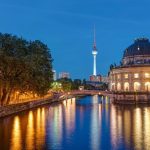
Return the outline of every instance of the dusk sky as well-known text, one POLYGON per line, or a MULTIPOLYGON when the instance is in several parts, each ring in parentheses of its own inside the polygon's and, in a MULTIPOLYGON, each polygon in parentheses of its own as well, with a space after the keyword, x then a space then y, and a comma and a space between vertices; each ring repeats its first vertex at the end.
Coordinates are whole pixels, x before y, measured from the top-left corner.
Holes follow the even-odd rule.
POLYGON ((52 56, 54 60, 53 66, 57 73, 64 71, 69 72, 72 78, 88 78, 92 74, 93 58, 91 52, 92 52, 93 38, 93 28, 95 23, 96 31, 96 39, 98 52, 97 59, 97 72, 100 74, 106 75, 109 69, 110 64, 116 62, 118 64, 122 57, 124 49, 134 42, 134 39, 138 37, 146 37, 150 38, 150 0, 73 0, 4 0, 0 0, 0 32, 5 33, 11 33, 23 37, 28 40, 33 40, 37 39, 43 41, 51 50, 52 56))

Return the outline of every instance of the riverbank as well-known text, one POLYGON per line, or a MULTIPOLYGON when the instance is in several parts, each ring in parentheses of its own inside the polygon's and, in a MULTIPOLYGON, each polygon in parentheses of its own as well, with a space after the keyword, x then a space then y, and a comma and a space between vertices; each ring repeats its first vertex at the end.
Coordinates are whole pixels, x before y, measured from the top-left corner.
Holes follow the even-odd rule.
POLYGON ((6 106, 1 106, 0 109, 0 118, 8 116, 14 114, 27 110, 37 107, 45 105, 55 103, 53 102, 57 102, 67 99, 75 97, 71 95, 63 95, 59 97, 56 96, 54 99, 54 97, 44 98, 40 98, 42 99, 27 102, 15 104, 11 104, 6 106))
POLYGON ((141 99, 143 100, 137 100, 139 101, 125 99, 123 100, 113 100, 113 103, 119 105, 146 105, 144 104, 149 105, 150 104, 150 100, 145 100, 141 99))
POLYGON ((135 104, 150 104, 150 93, 148 92, 132 92, 128 91, 130 92, 114 92, 112 98, 113 96, 113 103, 116 104, 123 104, 125 105, 128 104, 126 105, 130 104, 134 105, 135 104))

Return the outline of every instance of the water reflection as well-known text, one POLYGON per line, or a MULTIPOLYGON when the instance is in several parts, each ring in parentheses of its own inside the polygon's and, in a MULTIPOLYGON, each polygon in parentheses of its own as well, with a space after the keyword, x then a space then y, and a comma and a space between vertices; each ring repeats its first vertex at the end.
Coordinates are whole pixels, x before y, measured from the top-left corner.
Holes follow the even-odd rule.
POLYGON ((66 100, 61 103, 56 104, 39 108, 21 113, 16 116, 11 116, 0 120, 0 147, 5 150, 6 149, 14 149, 18 150, 23 149, 62 149, 69 149, 73 150, 80 149, 90 149, 94 150, 113 149, 123 149, 150 150, 150 106, 119 106, 111 104, 108 97, 100 97, 97 95, 90 97, 85 97, 81 100, 70 99, 66 100), (7 124, 7 130, 5 129, 7 124))
POLYGON ((50 115, 51 118, 53 115, 53 120, 51 120, 52 118, 48 120, 48 125, 50 125, 49 127, 49 131, 50 135, 49 140, 53 141, 50 143, 52 143, 51 148, 54 149, 57 147, 60 147, 61 142, 62 138, 62 121, 63 123, 62 119, 63 121, 62 112, 62 108, 60 104, 58 107, 52 107, 50 113, 51 117, 50 115))
POLYGON ((142 149, 142 118, 141 109, 140 108, 136 108, 135 111, 133 118, 134 116, 134 123, 133 121, 134 127, 133 133, 134 135, 134 140, 133 138, 134 142, 137 141, 139 142, 137 143, 136 144, 136 148, 138 149, 142 149))
POLYGON ((20 120, 18 116, 17 115, 14 119, 13 127, 12 131, 11 144, 11 148, 9 149, 14 150, 18 150, 22 148, 21 143, 21 133, 20 124, 20 120))
POLYGON ((76 103, 75 98, 71 98, 73 99, 70 99, 63 101, 64 107, 64 111, 65 119, 66 131, 68 137, 70 133, 71 134, 75 127, 75 115, 76 109, 75 111, 76 107, 76 103))
POLYGON ((33 117, 33 112, 31 111, 29 111, 28 118, 27 130, 26 135, 26 149, 30 149, 30 150, 34 149, 34 124, 33 120, 34 122, 33 117))
POLYGON ((94 108, 91 113, 92 113, 91 118, 91 130, 90 128, 91 132, 91 149, 95 150, 99 149, 100 140, 100 136, 101 122, 101 105, 99 105, 99 100, 98 95, 94 95, 92 99, 93 103, 96 104, 98 104, 93 106, 94 108))
POLYGON ((145 126, 144 124, 144 129, 143 129, 145 134, 144 139, 145 146, 146 148, 150 148, 150 109, 146 108, 144 110, 145 114, 144 115, 144 122, 145 126))
POLYGON ((123 113, 124 117, 123 115, 124 121, 123 119, 124 125, 124 130, 123 128, 124 132, 125 142, 127 145, 128 148, 130 145, 130 140, 129 142, 131 130, 131 116, 130 111, 126 110, 128 111, 126 111, 123 113))
POLYGON ((35 136, 36 140, 36 146, 37 144, 36 148, 37 146, 40 150, 42 147, 43 143, 45 143, 45 110, 43 107, 42 109, 38 108, 37 110, 36 119, 36 129, 35 133, 36 137, 35 136))
POLYGON ((116 111, 115 107, 112 107, 111 110, 111 118, 110 122, 111 126, 111 132, 110 133, 113 138, 111 138, 111 142, 115 150, 116 148, 117 150, 117 143, 118 137, 118 133, 117 120, 116 111))

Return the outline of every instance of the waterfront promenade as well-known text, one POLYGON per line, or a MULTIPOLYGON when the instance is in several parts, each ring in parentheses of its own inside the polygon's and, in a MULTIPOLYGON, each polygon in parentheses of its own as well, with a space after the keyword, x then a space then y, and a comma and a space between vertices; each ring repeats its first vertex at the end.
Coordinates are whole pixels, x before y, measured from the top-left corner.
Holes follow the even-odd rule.
POLYGON ((16 113, 30 109, 44 105, 47 105, 52 103, 57 102, 68 99, 69 98, 85 96, 94 95, 108 96, 112 95, 110 93, 106 91, 92 90, 81 90, 83 91, 78 90, 74 90, 74 91, 67 92, 63 92, 51 94, 47 94, 47 95, 41 98, 34 99, 28 100, 21 102, 22 101, 13 104, 2 106, 0 108, 0 117, 3 117, 16 113))

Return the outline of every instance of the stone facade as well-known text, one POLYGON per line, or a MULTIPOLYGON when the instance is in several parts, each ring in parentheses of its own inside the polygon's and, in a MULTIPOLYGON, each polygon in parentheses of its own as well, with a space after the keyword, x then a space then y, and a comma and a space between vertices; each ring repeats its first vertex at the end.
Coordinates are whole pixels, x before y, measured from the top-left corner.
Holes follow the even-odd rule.
POLYGON ((132 92, 139 91, 141 92, 150 91, 150 67, 149 65, 147 66, 142 66, 124 67, 119 67, 111 70, 109 77, 110 81, 109 87, 110 91, 128 91, 132 92))
POLYGON ((126 49, 125 49, 122 60, 119 66, 111 66, 111 68, 109 74, 109 90, 113 92, 114 94, 114 99, 118 102, 129 102, 130 100, 134 100, 134 102, 150 102, 150 43, 148 39, 144 38, 140 38, 136 40, 135 41, 135 42, 126 49))

